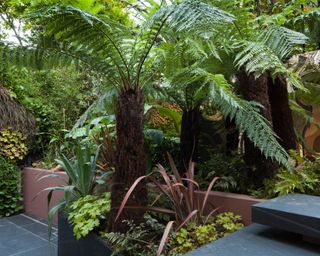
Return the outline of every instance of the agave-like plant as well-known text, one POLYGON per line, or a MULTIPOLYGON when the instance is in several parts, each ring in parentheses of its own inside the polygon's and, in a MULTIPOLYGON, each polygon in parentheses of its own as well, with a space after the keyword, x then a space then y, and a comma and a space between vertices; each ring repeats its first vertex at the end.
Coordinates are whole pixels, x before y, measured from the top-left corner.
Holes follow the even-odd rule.
POLYGON ((157 255, 161 255, 171 230, 174 227, 176 231, 177 231, 190 222, 201 224, 205 224, 209 219, 218 209, 208 203, 209 194, 218 177, 214 177, 211 181, 203 197, 200 194, 199 184, 195 180, 194 172, 195 170, 195 164, 191 161, 184 176, 181 176, 171 156, 169 156, 169 160, 173 175, 170 175, 168 171, 162 166, 158 164, 158 170, 156 173, 162 176, 164 183, 160 183, 153 174, 140 177, 135 181, 126 194, 119 208, 116 218, 116 221, 118 219, 125 208, 138 209, 142 209, 146 211, 152 211, 173 216, 174 220, 168 222, 163 234, 158 250, 157 255), (143 179, 149 181, 160 193, 156 201, 150 206, 143 207, 135 206, 126 206, 127 203, 134 190, 143 179), (154 207, 155 202, 163 195, 170 204, 170 208, 154 207), (210 212, 206 212, 209 206, 213 207, 210 212))
MULTIPOLYGON (((100 148, 99 146, 93 156, 90 146, 78 146, 76 150, 76 155, 74 160, 70 160, 64 155, 61 156, 61 159, 55 160, 62 168, 66 173, 68 177, 68 181, 65 181, 66 184, 64 185, 49 187, 41 191, 40 193, 47 191, 49 191, 48 196, 48 208, 50 205, 51 199, 54 191, 64 191, 64 198, 49 210, 48 214, 49 230, 49 235, 51 230, 53 218, 56 212, 68 206, 72 201, 85 196, 94 194, 96 186, 99 184, 103 184, 106 177, 111 175, 111 172, 105 172, 101 176, 97 170, 97 160, 99 156, 100 148)), ((60 179, 65 180, 63 176, 56 173, 52 173, 41 177, 38 181, 48 178, 56 178, 60 179)))

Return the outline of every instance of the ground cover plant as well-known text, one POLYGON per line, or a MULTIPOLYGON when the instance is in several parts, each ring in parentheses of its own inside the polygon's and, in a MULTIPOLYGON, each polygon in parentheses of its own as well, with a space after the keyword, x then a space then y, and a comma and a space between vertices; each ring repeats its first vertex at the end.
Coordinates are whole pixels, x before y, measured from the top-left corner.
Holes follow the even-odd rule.
POLYGON ((22 196, 19 190, 20 178, 20 174, 18 169, 13 162, 1 156, 0 157, 0 217, 9 216, 18 213, 23 209, 22 202, 22 196))

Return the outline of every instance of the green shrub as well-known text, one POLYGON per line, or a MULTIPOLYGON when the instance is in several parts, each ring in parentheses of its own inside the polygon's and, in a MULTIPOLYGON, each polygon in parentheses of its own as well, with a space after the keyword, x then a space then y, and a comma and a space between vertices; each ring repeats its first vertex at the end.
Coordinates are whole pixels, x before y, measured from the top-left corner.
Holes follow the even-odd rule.
MULTIPOLYGON (((225 236, 232 232, 236 231, 242 228, 241 217, 230 212, 225 212, 209 219, 209 223, 203 224, 198 224, 194 222, 190 222, 178 231, 171 234, 161 255, 167 255, 174 256, 183 255, 188 252, 225 236)), ((164 225, 160 223, 149 214, 145 214, 143 222, 139 225, 135 225, 131 222, 127 222, 129 228, 126 233, 105 233, 101 236, 111 242, 110 243, 114 245, 114 252, 116 256, 118 252, 127 256, 153 256, 157 253, 159 242, 163 234, 165 227, 164 225)))
POLYGON ((260 198, 273 198, 273 197, 286 195, 290 193, 300 193, 320 196, 320 158, 317 158, 313 161, 306 159, 302 159, 294 154, 291 153, 295 159, 297 163, 296 168, 291 172, 285 169, 280 169, 275 177, 271 179, 265 180, 263 188, 252 192, 253 195, 260 198))
POLYGON ((243 160, 241 155, 232 156, 228 156, 223 153, 209 152, 210 159, 202 162, 200 160, 197 166, 198 171, 197 174, 197 179, 199 181, 201 188, 206 188, 210 182, 213 177, 219 177, 219 180, 215 183, 214 188, 216 190, 227 192, 245 193, 250 185, 248 181, 247 175, 249 170, 246 166, 243 160))
POLYGON ((26 136, 21 133, 17 131, 15 131, 10 128, 8 128, 0 131, 0 155, 4 156, 4 157, 14 161, 21 160, 25 157, 28 151, 28 148, 26 144, 26 136))
POLYGON ((169 244, 172 249, 170 251, 170 255, 184 254, 199 247, 209 243, 225 236, 242 228, 241 217, 230 212, 226 212, 217 215, 210 223, 199 225, 195 223, 190 223, 183 228, 182 228, 173 235, 169 241, 169 244))
POLYGON ((125 221, 129 228, 125 233, 120 233, 116 232, 106 233, 102 234, 102 237, 106 239, 113 245, 113 249, 114 255, 122 254, 120 255, 133 256, 152 256, 156 255, 156 254, 161 237, 165 228, 163 224, 159 223, 157 219, 154 218, 148 213, 144 215, 144 221, 138 225, 136 225, 132 222, 128 221, 125 221))
POLYGON ((0 217, 9 216, 14 214, 22 210, 22 206, 19 204, 22 200, 22 195, 18 192, 19 178, 19 172, 16 166, 7 160, 0 156, 0 217))
POLYGON ((99 217, 105 217, 109 214, 110 210, 111 201, 110 200, 110 193, 105 192, 101 197, 92 195, 88 195, 84 197, 82 197, 75 201, 70 205, 70 210, 68 220, 72 223, 73 227, 74 236, 79 239, 88 235, 92 231, 96 228, 100 226, 100 222, 99 217))

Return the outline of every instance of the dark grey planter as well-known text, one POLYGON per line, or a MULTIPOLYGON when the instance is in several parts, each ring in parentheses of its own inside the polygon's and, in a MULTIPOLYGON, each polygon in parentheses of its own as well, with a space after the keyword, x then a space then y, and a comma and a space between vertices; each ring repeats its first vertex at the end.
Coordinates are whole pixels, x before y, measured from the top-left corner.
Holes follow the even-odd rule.
POLYGON ((81 256, 111 256, 112 252, 111 246, 109 245, 99 237, 92 233, 85 237, 77 241, 73 235, 72 227, 68 221, 66 216, 62 213, 59 213, 58 218, 58 256, 68 256, 72 255, 81 256))

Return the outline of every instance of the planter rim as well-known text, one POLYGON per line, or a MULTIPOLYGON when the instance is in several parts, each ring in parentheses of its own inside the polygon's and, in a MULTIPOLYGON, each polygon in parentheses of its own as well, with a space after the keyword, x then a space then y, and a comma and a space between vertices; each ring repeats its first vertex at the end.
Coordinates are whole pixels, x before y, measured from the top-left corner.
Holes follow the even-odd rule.
POLYGON ((35 167, 25 167, 24 166, 23 171, 36 171, 40 172, 55 173, 66 173, 63 171, 55 171, 52 169, 47 169, 35 167))

